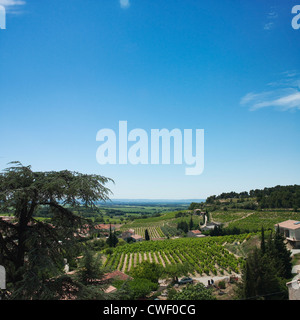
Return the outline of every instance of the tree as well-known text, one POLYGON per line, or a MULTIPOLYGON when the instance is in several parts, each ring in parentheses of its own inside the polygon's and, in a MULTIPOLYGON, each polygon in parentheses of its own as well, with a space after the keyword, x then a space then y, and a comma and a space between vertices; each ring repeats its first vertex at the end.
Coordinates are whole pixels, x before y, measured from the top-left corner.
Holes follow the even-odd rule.
POLYGON ((273 260, 266 254, 262 254, 262 250, 255 248, 254 250, 248 257, 242 273, 242 284, 240 293, 240 297, 244 299, 260 300, 263 299, 268 300, 279 299, 283 299, 286 295, 286 287, 284 283, 281 278, 279 278, 276 272, 276 267, 273 260))
POLYGON ((49 284, 52 277, 56 277, 62 273, 63 263, 63 258, 70 258, 78 252, 77 239, 90 228, 87 221, 74 214, 71 209, 80 206, 93 206, 96 201, 109 199, 110 190, 104 186, 111 179, 98 175, 88 175, 66 170, 62 171, 38 172, 32 171, 30 166, 24 166, 19 162, 14 162, 0 174, 0 208, 1 212, 12 210, 14 215, 14 221, 5 221, 0 218, 0 242, 1 264, 5 266, 7 274, 7 280, 10 284, 12 292, 17 291, 20 297, 30 299, 33 292, 38 292, 35 287, 40 288, 49 284), (40 207, 47 207, 52 216, 50 223, 40 221, 35 218, 35 214, 40 207), (26 288, 32 288, 30 293, 26 288))
POLYGON ((280 234, 279 227, 278 228, 277 226, 276 231, 274 236, 270 235, 270 240, 268 241, 268 245, 266 249, 267 254, 275 261, 278 276, 287 279, 291 277, 292 263, 291 252, 287 248, 284 242, 285 241, 284 237, 280 234))
POLYGON ((150 238, 148 230, 149 229, 145 229, 145 240, 148 241, 150 240, 150 238))
POLYGON ((207 289, 202 283, 198 283, 195 285, 189 285, 185 287, 180 291, 175 294, 172 295, 172 300, 216 300, 216 299, 215 295, 214 297, 211 289, 207 289))
POLYGON ((115 231, 113 232, 112 233, 111 226, 110 224, 110 229, 108 238, 107 238, 106 242, 109 246, 110 247, 116 247, 116 246, 118 243, 118 239, 115 233, 115 231))
POLYGON ((99 255, 94 255, 91 250, 86 249, 85 248, 83 257, 80 259, 79 264, 79 269, 76 275, 77 275, 79 281, 86 285, 88 285, 103 277, 104 273, 103 269, 102 268, 101 256, 99 255))
POLYGON ((264 229, 262 225, 261 232, 261 248, 262 254, 265 254, 266 251, 265 242, 264 229))
POLYGON ((279 299, 286 298, 287 294, 285 285, 286 281, 291 275, 291 270, 292 268, 290 251, 285 246, 284 239, 279 232, 279 228, 277 228, 275 235, 271 232, 267 242, 265 242, 264 229, 262 226, 261 235, 261 242, 260 249, 256 248, 248 257, 243 271, 242 280, 243 278, 241 295, 243 298, 260 299, 279 299))
POLYGON ((158 283, 158 281, 163 271, 163 267, 162 266, 152 262, 150 262, 146 260, 140 264, 136 267, 130 272, 132 277, 135 278, 148 279, 152 282, 154 283, 158 283))
POLYGON ((179 229, 186 233, 190 230, 189 229, 187 222, 183 221, 182 221, 178 223, 177 226, 177 230, 179 229))
POLYGON ((152 282, 148 279, 139 278, 135 278, 135 279, 127 281, 124 282, 120 289, 120 299, 123 300, 135 300, 140 298, 144 298, 150 293, 158 289, 158 283, 154 283, 152 282))
POLYGON ((189 230, 192 230, 194 225, 192 217, 192 215, 191 215, 189 223, 189 230))
POLYGON ((178 277, 188 275, 189 272, 193 272, 194 270, 192 269, 194 269, 190 264, 186 263, 180 263, 176 264, 167 264, 163 271, 163 275, 168 278, 171 278, 173 283, 177 283, 178 281, 178 277))

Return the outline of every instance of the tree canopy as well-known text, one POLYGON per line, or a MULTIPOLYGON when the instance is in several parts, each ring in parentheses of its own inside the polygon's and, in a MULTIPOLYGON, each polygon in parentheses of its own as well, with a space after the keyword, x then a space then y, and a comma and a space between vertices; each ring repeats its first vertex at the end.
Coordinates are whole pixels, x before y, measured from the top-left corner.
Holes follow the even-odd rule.
MULTIPOLYGON (((68 258, 75 254, 76 249, 75 240, 81 237, 82 233, 86 232, 88 222, 73 214, 72 208, 83 204, 87 206, 94 206, 95 202, 108 200, 111 191, 105 186, 111 179, 98 175, 91 175, 68 171, 33 172, 30 166, 25 166, 18 162, 12 162, 9 167, 0 173, 0 212, 12 214, 14 218, 10 221, 0 218, 0 263, 6 267, 7 279, 12 285, 11 291, 19 292, 19 296, 24 298, 22 294, 25 278, 29 281, 33 288, 32 292, 38 292, 34 288, 41 285, 45 286, 51 283, 50 278, 59 275, 63 267, 63 258, 68 258), (50 222, 40 221, 34 218, 35 211, 44 205, 53 213, 50 222)), ((29 282, 25 282, 28 287, 29 282)))

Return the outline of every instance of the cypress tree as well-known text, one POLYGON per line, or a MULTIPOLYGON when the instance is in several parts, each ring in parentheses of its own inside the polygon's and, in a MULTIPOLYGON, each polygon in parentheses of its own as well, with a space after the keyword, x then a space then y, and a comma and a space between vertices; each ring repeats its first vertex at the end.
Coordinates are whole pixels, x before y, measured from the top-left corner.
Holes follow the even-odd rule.
POLYGON ((278 227, 277 227, 274 239, 274 246, 276 255, 274 258, 276 259, 279 266, 279 276, 284 278, 287 279, 291 277, 292 264, 291 261, 292 259, 290 250, 288 250, 284 242, 284 237, 280 234, 279 229, 278 227))
POLYGON ((110 247, 116 247, 117 243, 118 243, 118 239, 115 233, 115 230, 113 233, 111 229, 111 223, 110 225, 109 235, 108 237, 106 241, 106 242, 109 246, 110 247))
POLYGON ((262 225, 261 232, 261 248, 262 254, 265 254, 266 250, 265 243, 264 228, 262 225))
POLYGON ((189 224, 189 230, 192 230, 193 228, 194 223, 193 222, 192 216, 191 216, 189 224))
POLYGON ((145 233, 145 240, 148 241, 150 240, 150 238, 148 230, 146 228, 145 233))

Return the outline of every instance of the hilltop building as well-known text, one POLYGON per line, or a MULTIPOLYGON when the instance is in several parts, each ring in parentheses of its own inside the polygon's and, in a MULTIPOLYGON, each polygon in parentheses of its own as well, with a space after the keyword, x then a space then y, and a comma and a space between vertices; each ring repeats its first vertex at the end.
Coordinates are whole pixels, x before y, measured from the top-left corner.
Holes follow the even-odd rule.
POLYGON ((128 242, 130 241, 137 242, 143 241, 145 239, 141 236, 134 233, 136 232, 132 229, 130 229, 128 230, 123 232, 121 236, 122 239, 128 242))
POLYGON ((207 222, 205 226, 201 227, 201 230, 204 231, 208 231, 213 230, 216 226, 219 227, 222 225, 220 223, 212 222, 207 222))
POLYGON ((300 248, 300 221, 292 220, 287 220, 285 221, 275 225, 275 228, 279 227, 279 231, 294 248, 300 248))
POLYGON ((188 230, 187 237, 204 237, 206 236, 202 234, 201 231, 197 230, 190 230, 189 232, 188 230))

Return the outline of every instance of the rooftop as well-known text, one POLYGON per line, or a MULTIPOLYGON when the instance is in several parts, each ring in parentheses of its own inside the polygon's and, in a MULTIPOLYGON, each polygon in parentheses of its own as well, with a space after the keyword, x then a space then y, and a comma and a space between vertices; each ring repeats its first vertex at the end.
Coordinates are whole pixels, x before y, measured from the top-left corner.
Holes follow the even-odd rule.
POLYGON ((189 231, 195 234, 201 234, 201 231, 197 230, 193 230, 189 231))
MULTIPOLYGON (((110 225, 108 224, 99 224, 95 226, 95 229, 109 230, 110 229, 110 225)), ((113 225, 111 225, 111 228, 113 229, 116 227, 113 225)))
POLYGON ((131 236, 132 238, 137 240, 138 239, 143 239, 143 237, 139 235, 133 235, 131 236))
POLYGON ((276 224, 275 226, 279 225, 279 227, 289 229, 295 230, 296 229, 300 229, 300 222, 295 220, 286 220, 286 221, 276 224))
POLYGON ((116 270, 116 271, 110 273, 106 273, 102 279, 101 280, 103 281, 113 279, 123 280, 132 279, 131 277, 124 273, 120 271, 116 270))

